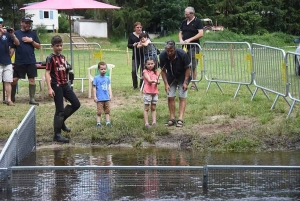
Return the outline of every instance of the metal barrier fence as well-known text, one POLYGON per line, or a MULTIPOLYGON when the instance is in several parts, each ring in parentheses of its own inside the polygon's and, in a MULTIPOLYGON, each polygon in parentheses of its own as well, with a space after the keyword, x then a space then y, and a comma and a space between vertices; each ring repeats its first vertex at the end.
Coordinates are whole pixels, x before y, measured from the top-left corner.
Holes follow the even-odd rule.
POLYGON ((252 90, 248 87, 253 83, 252 72, 252 64, 251 47, 249 43, 245 42, 211 42, 209 41, 204 43, 203 48, 204 65, 205 73, 205 78, 209 83, 207 88, 207 92, 209 90, 211 83, 215 82, 222 93, 224 92, 219 84, 220 83, 238 84, 238 87, 235 93, 234 98, 236 97, 242 85, 246 86, 252 95, 252 90))
POLYGON ((277 101, 279 97, 283 97, 286 102, 290 105, 286 98, 288 94, 287 79, 287 68, 285 62, 285 51, 281 49, 264 45, 253 43, 252 46, 252 51, 254 59, 253 58, 254 74, 255 72, 254 79, 254 84, 256 88, 251 99, 252 101, 255 96, 258 90, 260 88, 269 100, 269 98, 266 92, 267 91, 271 92, 277 95, 270 109, 274 109, 277 101))
MULTIPOLYGON (((194 66, 196 70, 191 70, 191 74, 192 80, 190 81, 195 83, 201 81, 203 77, 203 70, 202 49, 200 45, 196 43, 176 43, 176 48, 183 49, 187 52, 191 59, 192 66, 194 66)), ((134 47, 133 51, 133 55, 134 53, 136 59, 138 57, 138 52, 140 52, 140 56, 137 60, 144 61, 150 55, 154 55, 154 57, 157 58, 158 63, 159 61, 159 56, 156 51, 154 52, 150 49, 151 52, 147 52, 147 49, 143 47, 144 48, 140 48, 134 47)), ((135 69, 136 75, 139 79, 143 79, 142 74, 142 70, 140 69, 144 69, 144 64, 140 64, 135 60, 133 64, 135 69)), ((161 52, 165 49, 165 43, 163 42, 152 42, 152 43, 155 47, 157 49, 161 52)), ((196 84, 195 86, 198 91, 196 84)))
POLYGON ((286 53, 285 62, 288 69, 287 77, 288 87, 288 96, 292 99, 292 103, 290 107, 290 109, 287 116, 288 117, 290 116, 292 112, 296 102, 300 102, 300 58, 300 54, 292 52, 288 52, 286 53))
POLYGON ((8 171, 10 175, 7 180, 8 184, 2 186, 2 194, 0 191, 0 198, 31 200, 81 200, 86 199, 90 200, 157 199, 192 199, 200 200, 206 198, 217 198, 228 199, 248 197, 257 197, 282 195, 294 198, 299 195, 300 185, 300 166, 252 166, 208 165, 204 166, 43 166, 18 166, 9 168, 8 171))
POLYGON ((6 168, 11 166, 18 165, 21 160, 22 160, 33 151, 35 150, 36 146, 36 125, 35 106, 32 106, 17 128, 13 130, 13 131, 0 154, 0 168, 6 168))
MULTIPOLYGON (((81 92, 83 92, 84 88, 84 80, 88 80, 89 79, 87 74, 88 70, 88 68, 102 60, 103 53, 100 44, 96 43, 72 43, 73 55, 73 62, 71 62, 71 58, 70 43, 64 43, 64 48, 63 55, 66 56, 67 60, 69 63, 73 63, 73 69, 75 77, 75 80, 80 80, 81 82, 81 92)), ((36 57, 37 61, 45 61, 46 59, 52 52, 51 44, 41 44, 41 48, 40 51, 36 51, 36 57)), ((39 72, 42 73, 44 72, 39 72)))

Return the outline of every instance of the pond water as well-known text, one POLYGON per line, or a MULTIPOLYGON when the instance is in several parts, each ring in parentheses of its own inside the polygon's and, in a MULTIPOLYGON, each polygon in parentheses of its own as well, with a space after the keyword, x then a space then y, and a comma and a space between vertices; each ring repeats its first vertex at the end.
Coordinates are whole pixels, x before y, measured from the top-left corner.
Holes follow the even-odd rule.
MULTIPOLYGON (((264 153, 216 153, 171 149, 160 149, 156 148, 138 149, 114 148, 105 149, 96 147, 90 148, 76 148, 64 147, 66 148, 44 149, 38 150, 32 155, 25 160, 19 165, 48 166, 88 166, 92 165, 105 166, 193 166, 216 165, 259 165, 282 166, 300 166, 300 151, 280 151, 264 153)), ((189 172, 189 175, 183 175, 180 181, 176 179, 172 178, 172 174, 181 174, 181 172, 174 173, 158 171, 127 172, 127 177, 122 176, 121 172, 115 171, 110 171, 110 173, 100 173, 103 177, 100 183, 114 180, 114 187, 94 191, 103 192, 109 192, 112 196, 96 197, 91 197, 84 194, 86 193, 75 188, 65 191, 59 191, 58 196, 62 200, 165 200, 271 200, 300 200, 300 182, 296 189, 269 191, 261 190, 255 191, 249 190, 241 184, 240 188, 224 189, 222 187, 213 189, 208 192, 203 191, 200 184, 194 187, 190 182, 185 183, 184 179, 192 180, 192 183, 198 180, 202 180, 202 173, 193 172, 189 172), (129 179, 130 182, 135 182, 136 186, 128 187, 122 186, 122 179, 129 179), (171 182, 177 185, 170 191, 166 186, 171 182), (150 188, 145 189, 145 184, 150 188), (105 177, 102 175, 110 175, 105 177), (155 177, 156 179, 150 179, 155 177)), ((96 172, 77 172, 75 178, 86 178, 96 172)), ((53 194, 42 197, 49 200, 57 199, 53 194)), ((227 179, 236 176, 235 171, 227 179)), ((64 186, 72 185, 72 182, 68 185, 65 180, 64 186)), ((36 200, 41 199, 38 196, 36 200)), ((252 174, 256 172, 249 172, 252 174)), ((277 172, 275 174, 282 174, 277 172)), ((22 198, 29 198, 25 196, 22 198)), ((22 197, 22 195, 17 196, 22 197)))

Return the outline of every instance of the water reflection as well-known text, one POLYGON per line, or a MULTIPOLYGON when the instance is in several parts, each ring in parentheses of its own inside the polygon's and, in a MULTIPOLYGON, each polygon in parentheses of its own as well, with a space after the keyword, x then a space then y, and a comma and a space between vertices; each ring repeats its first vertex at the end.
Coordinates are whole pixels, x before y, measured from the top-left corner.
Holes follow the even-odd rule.
POLYGON ((281 165, 286 165, 295 166, 300 165, 300 151, 282 151, 263 153, 209 153, 193 151, 168 149, 155 149, 151 148, 147 149, 134 149, 116 148, 112 149, 94 148, 69 148, 53 149, 49 149, 37 150, 35 158, 26 161, 25 165, 43 165, 43 166, 59 164, 68 166, 73 165, 78 165, 82 166, 89 165, 104 165, 127 166, 144 166, 147 159, 149 165, 153 165, 154 163, 153 159, 155 158, 155 164, 159 166, 202 166, 207 164, 210 165, 274 165, 272 166, 281 165))
MULTIPOLYGON (((217 200, 221 198, 227 199, 232 199, 236 198, 250 200, 260 200, 266 197, 275 196, 281 199, 290 200, 299 194, 297 189, 290 189, 293 191, 278 191, 277 194, 270 189, 258 191, 253 191, 253 187, 252 181, 240 179, 244 186, 234 185, 227 190, 221 185, 214 188, 211 187, 208 192, 202 192, 202 173, 198 171, 190 171, 186 170, 182 171, 138 170, 98 170, 88 171, 80 170, 75 171, 57 170, 51 172, 51 177, 55 180, 54 185, 49 188, 50 193, 47 198, 45 194, 43 196, 49 200, 83 200, 88 198, 94 200, 150 200, 161 199, 184 200, 194 199, 199 200, 217 200), (244 189, 245 186, 249 186, 249 189, 244 189)), ((37 150, 35 157, 31 158, 32 165, 29 159, 26 161, 26 165, 51 166, 145 166, 202 166, 206 164, 213 165, 269 165, 300 166, 300 151, 275 152, 263 153, 208 153, 193 151, 166 149, 126 149, 118 148, 112 149, 90 148, 72 148, 68 147, 54 150, 50 149, 37 150)), ((222 172, 214 178, 218 183, 227 182, 235 184, 238 174, 234 171, 225 176, 222 172)), ((249 178, 256 172, 249 171, 249 178)), ((261 185, 268 187, 267 183, 261 185)), ((244 177, 242 172, 240 177, 244 177)))

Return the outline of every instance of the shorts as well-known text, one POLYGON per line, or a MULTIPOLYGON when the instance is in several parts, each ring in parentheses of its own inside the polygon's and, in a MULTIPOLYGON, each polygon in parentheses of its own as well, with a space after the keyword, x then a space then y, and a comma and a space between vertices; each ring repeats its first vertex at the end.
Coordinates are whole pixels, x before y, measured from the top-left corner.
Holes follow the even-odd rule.
POLYGON ((13 71, 12 64, 4 65, 0 64, 0 81, 1 83, 3 79, 4 82, 13 82, 13 71))
POLYGON ((192 65, 192 69, 196 69, 196 68, 198 64, 196 57, 196 54, 199 54, 199 48, 198 46, 194 46, 190 48, 189 48, 187 52, 191 59, 192 65))
POLYGON ((158 94, 143 94, 143 101, 145 105, 155 104, 155 106, 158 102, 158 94))
POLYGON ((171 83, 170 88, 170 89, 167 95, 167 97, 176 97, 176 89, 178 88, 179 97, 182 98, 186 98, 187 96, 187 91, 189 90, 184 91, 183 88, 183 83, 180 83, 176 80, 175 80, 171 83))
POLYGON ((27 74, 28 79, 37 77, 37 68, 35 64, 23 64, 19 65, 14 65, 14 70, 13 75, 14 79, 16 76, 17 78, 26 79, 26 74, 27 74))
POLYGON ((109 114, 110 114, 110 101, 101 101, 97 102, 97 114, 99 117, 102 113, 109 114))

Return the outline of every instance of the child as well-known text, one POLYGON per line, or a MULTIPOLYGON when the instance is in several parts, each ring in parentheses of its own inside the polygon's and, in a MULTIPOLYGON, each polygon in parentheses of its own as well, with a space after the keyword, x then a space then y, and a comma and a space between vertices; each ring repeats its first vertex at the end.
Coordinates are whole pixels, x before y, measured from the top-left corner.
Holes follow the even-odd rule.
POLYGON ((66 126, 64 122, 69 117, 80 107, 80 103, 77 97, 73 91, 70 87, 68 83, 68 75, 71 76, 71 69, 67 68, 67 65, 65 56, 61 54, 62 50, 63 42, 61 37, 57 35, 57 36, 52 37, 51 42, 51 46, 53 50, 53 53, 47 57, 46 62, 46 79, 48 90, 48 95, 54 99, 55 105, 56 111, 55 109, 54 122, 54 136, 53 140, 58 142, 69 143, 69 138, 66 138, 61 135, 61 130, 66 132, 70 132, 72 130, 66 126), (64 107, 64 98, 70 102, 70 106, 69 104, 64 107))
POLYGON ((156 60, 152 57, 150 57, 146 59, 145 65, 145 69, 143 70, 144 84, 143 92, 144 110, 144 115, 145 127, 150 128, 151 128, 148 121, 148 113, 150 105, 151 105, 152 122, 152 126, 156 126, 156 105, 158 101, 158 89, 157 85, 159 84, 159 74, 155 66, 156 66, 155 62, 156 60))
POLYGON ((148 38, 146 33, 142 32, 139 36, 140 41, 137 46, 137 48, 139 48, 143 47, 144 49, 144 56, 145 62, 147 58, 151 57, 155 59, 156 62, 157 55, 157 51, 156 47, 152 44, 150 39, 148 38))
POLYGON ((101 73, 97 76, 95 76, 93 82, 94 102, 97 103, 97 119, 96 117, 97 123, 97 127, 100 128, 101 126, 100 119, 103 112, 105 113, 106 122, 106 126, 111 127, 110 118, 110 101, 112 98, 111 82, 109 77, 105 75, 107 68, 107 67, 105 62, 99 62, 98 67, 99 73, 101 73))

